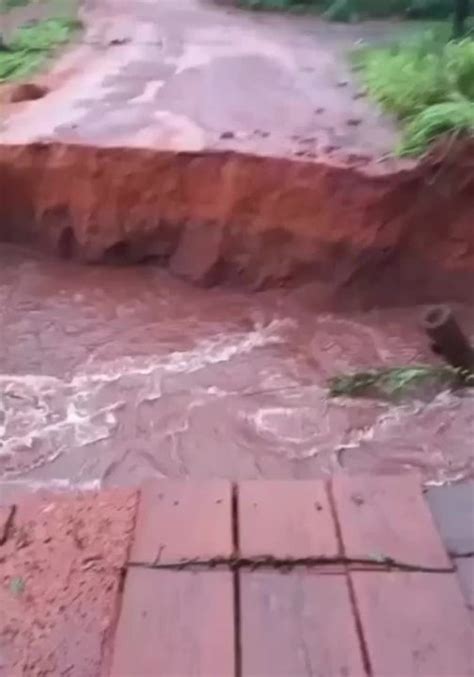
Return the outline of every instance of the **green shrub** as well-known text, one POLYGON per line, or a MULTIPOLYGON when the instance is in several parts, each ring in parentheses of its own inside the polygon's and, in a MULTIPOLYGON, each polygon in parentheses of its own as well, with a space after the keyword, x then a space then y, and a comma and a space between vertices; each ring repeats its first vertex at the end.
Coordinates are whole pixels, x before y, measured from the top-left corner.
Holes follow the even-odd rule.
POLYGON ((460 42, 451 42, 446 45, 444 52, 445 68, 446 76, 450 81, 450 85, 453 90, 462 93, 460 94, 470 100, 474 100, 474 41, 470 39, 466 39, 460 42))
POLYGON ((243 7, 256 10, 262 9, 263 10, 299 11, 303 12, 308 11, 323 11, 325 7, 325 0, 237 0, 237 4, 243 7))
POLYGON ((327 4, 326 15, 330 18, 341 21, 345 20, 345 17, 353 18, 380 17, 385 17, 393 15, 404 15, 410 3, 404 0, 331 0, 327 4))
POLYGON ((368 49, 356 54, 355 62, 362 72, 362 76, 370 94, 388 111, 395 114, 404 124, 403 142, 398 150, 402 154, 418 154, 440 135, 446 132, 472 133, 474 112, 474 42, 468 38, 462 41, 449 41, 442 32, 431 32, 392 47, 368 49))
POLYGON ((18 79, 28 75, 39 67, 44 58, 40 52, 35 53, 31 52, 28 53, 11 51, 0 51, 0 82, 12 79, 18 79))
POLYGON ((324 13, 324 17, 332 21, 347 22, 357 18, 356 12, 353 3, 349 0, 334 0, 334 2, 328 7, 324 13))
POLYGON ((439 19, 446 18, 453 12, 454 0, 410 0, 412 2, 406 3, 406 9, 405 11, 408 16, 416 18, 430 18, 439 19))
POLYGON ((1 1, 0 4, 0 12, 4 12, 17 7, 20 7, 28 5, 30 0, 3 0, 3 5, 1 1))
POLYGON ((26 76, 37 69, 54 49, 67 42, 72 32, 81 26, 77 21, 67 19, 48 19, 37 23, 19 28, 13 35, 6 50, 0 51, 0 82, 12 79, 18 79, 26 76))
POLYGON ((9 46, 12 51, 44 51, 52 49, 67 42, 72 31, 78 28, 78 22, 70 19, 49 19, 19 28, 12 37, 9 46))
POLYGON ((385 109, 401 118, 408 117, 418 113, 429 105, 444 101, 446 97, 446 90, 449 85, 443 65, 443 58, 440 51, 427 49, 425 45, 416 42, 410 45, 382 48, 368 49, 356 59, 363 72, 363 78, 371 94, 385 109))
POLYGON ((400 155, 419 155, 434 141, 440 136, 446 133, 458 135, 474 135, 474 103, 469 101, 441 103, 428 107, 412 119, 405 127, 402 142, 397 150, 400 155))
POLYGON ((381 18, 395 15, 419 18, 447 18, 453 11, 453 0, 237 0, 239 5, 253 9, 265 9, 295 11, 322 11, 330 19, 338 21, 347 21, 357 18, 377 17, 381 18))

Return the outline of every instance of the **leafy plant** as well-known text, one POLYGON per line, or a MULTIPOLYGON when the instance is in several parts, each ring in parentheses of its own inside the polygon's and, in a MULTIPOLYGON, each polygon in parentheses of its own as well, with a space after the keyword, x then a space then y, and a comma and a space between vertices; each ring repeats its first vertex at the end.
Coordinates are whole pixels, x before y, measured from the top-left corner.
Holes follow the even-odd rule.
POLYGON ((445 68, 446 74, 450 81, 450 85, 453 90, 458 92, 463 96, 470 100, 474 100, 474 40, 467 38, 460 42, 456 41, 450 42, 446 45, 444 50, 445 68))
POLYGON ((237 0, 238 5, 252 9, 263 9, 293 11, 317 11, 324 12, 326 17, 336 21, 347 21, 359 18, 381 18, 391 16, 405 16, 417 18, 446 18, 453 13, 455 0, 237 0))
POLYGON ((453 0, 411 0, 406 9, 406 13, 409 17, 418 18, 435 18, 437 19, 446 18, 453 12, 453 0))
POLYGON ((7 49, 0 50, 0 82, 5 80, 22 78, 36 70, 53 50, 68 41, 72 33, 80 27, 80 23, 74 20, 57 18, 49 19, 19 28, 12 36, 7 49))
POLYGON ((449 27, 425 33, 401 44, 380 48, 367 49, 355 55, 355 65, 360 69, 369 93, 388 111, 396 115, 404 124, 403 140, 397 151, 402 155, 422 153, 432 141, 444 133, 473 134, 474 80, 474 43, 470 38, 459 41, 449 41, 449 27))
POLYGON ((67 42, 72 31, 78 28, 80 25, 77 21, 69 19, 49 19, 37 23, 19 28, 11 39, 9 47, 14 51, 47 51, 67 42))
POLYGON ((17 7, 27 6, 25 5, 29 4, 30 0, 3 0, 3 3, 0 3, 0 6, 1 10, 8 11, 9 9, 13 9, 17 7))
POLYGON ((0 54, 0 82, 12 79, 19 79, 28 75, 39 67, 44 59, 44 55, 40 53, 28 52, 29 53, 10 51, 2 51, 0 54))
POLYGON ((398 150, 399 155, 419 155, 434 141, 441 135, 449 133, 455 135, 474 135, 474 102, 461 101, 459 102, 449 102, 437 104, 427 108, 409 122, 404 131, 403 138, 398 150))
POLYGON ((329 380, 329 389, 331 397, 344 396, 372 396, 386 398, 395 398, 405 396, 422 386, 433 385, 439 389, 453 386, 457 381, 457 371, 447 366, 412 365, 407 367, 398 367, 358 372, 354 374, 337 376, 329 380))
POLYGON ((356 8, 351 0, 334 0, 334 2, 328 7, 324 13, 325 18, 334 21, 346 22, 354 20, 357 18, 356 8))
POLYGON ((324 0, 237 0, 237 4, 242 7, 254 10, 277 10, 291 12, 305 12, 320 11, 324 10, 325 6, 324 0))

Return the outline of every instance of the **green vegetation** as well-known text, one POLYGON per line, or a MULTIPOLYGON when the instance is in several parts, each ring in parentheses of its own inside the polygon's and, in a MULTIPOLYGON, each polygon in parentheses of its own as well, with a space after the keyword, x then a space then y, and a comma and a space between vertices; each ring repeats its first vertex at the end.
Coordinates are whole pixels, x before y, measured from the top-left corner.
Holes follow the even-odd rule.
POLYGON ((28 5, 30 0, 3 0, 2 7, 4 8, 4 12, 14 8, 28 5))
MULTIPOLYGON (((348 22, 371 18, 385 18, 395 16, 416 19, 424 18, 437 19, 444 19, 452 15, 452 35, 458 39, 465 34, 466 24, 470 14, 471 0, 234 0, 242 7, 257 10, 276 10, 294 12, 315 12, 321 14, 329 20, 348 22)), ((23 0, 8 0, 14 2, 23 0)))
POLYGON ((242 7, 254 10, 277 10, 293 12, 311 12, 315 11, 319 12, 324 11, 324 0, 237 0, 237 4, 242 7))
POLYGON ((469 135, 474 133, 474 41, 469 38, 459 41, 450 41, 448 27, 443 31, 433 31, 394 46, 362 50, 355 55, 355 61, 370 94, 388 111, 396 115, 402 122, 404 127, 401 145, 397 150, 400 155, 416 155, 422 153, 430 143, 442 134, 469 135))
POLYGON ((14 80, 27 76, 39 68, 53 51, 59 46, 66 43, 70 38, 72 33, 81 26, 77 20, 52 18, 16 29, 7 46, 3 46, 0 52, 0 82, 7 80, 14 80))
POLYGON ((466 136, 474 133, 474 102, 447 102, 428 107, 407 124, 404 133, 404 138, 399 148, 400 155, 419 155, 432 143, 439 137, 445 134, 457 136, 466 136))
POLYGON ((369 94, 381 104, 385 110, 395 115, 403 123, 403 137, 396 154, 416 156, 423 153, 434 140, 443 135, 470 135, 474 133, 474 41, 467 35, 470 0, 238 0, 240 5, 255 9, 271 9, 293 11, 316 11, 333 20, 348 21, 369 17, 400 16, 419 18, 426 17, 438 18, 453 16, 452 25, 442 23, 438 29, 395 45, 361 50, 355 56, 355 61, 360 70, 369 94), (451 38, 465 36, 463 40, 451 38))
POLYGON ((454 7, 454 0, 238 0, 238 4, 246 8, 292 11, 313 11, 326 13, 329 18, 341 21, 355 20, 359 18, 375 17, 402 16, 417 18, 445 18, 452 14, 454 7))
MULTIPOLYGON (((330 396, 335 397, 341 396, 362 397, 377 397, 385 399, 398 399, 416 394, 421 388, 439 391, 457 385, 459 381, 459 376, 455 369, 447 366, 412 365, 412 366, 372 370, 348 375, 342 375, 330 379, 329 384, 330 396)), ((470 386, 469 379, 474 377, 469 377, 463 382, 470 386)))

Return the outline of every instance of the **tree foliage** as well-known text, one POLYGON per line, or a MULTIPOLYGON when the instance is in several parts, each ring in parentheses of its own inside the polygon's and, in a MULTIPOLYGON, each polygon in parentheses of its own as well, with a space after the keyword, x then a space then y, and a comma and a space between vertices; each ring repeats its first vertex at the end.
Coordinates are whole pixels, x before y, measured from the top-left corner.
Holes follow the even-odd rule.
POLYGON ((391 16, 405 16, 415 18, 445 18, 454 14, 457 18, 458 25, 462 26, 469 11, 470 0, 240 0, 240 4, 255 9, 266 9, 325 12, 329 18, 337 20, 348 20, 372 17, 381 18, 391 16))

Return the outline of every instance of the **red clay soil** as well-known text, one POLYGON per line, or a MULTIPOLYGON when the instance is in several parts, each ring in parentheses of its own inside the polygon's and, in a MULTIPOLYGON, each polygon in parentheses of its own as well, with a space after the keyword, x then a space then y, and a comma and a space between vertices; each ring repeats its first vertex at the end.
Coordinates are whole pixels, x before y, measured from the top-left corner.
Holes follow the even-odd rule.
POLYGON ((309 161, 226 152, 172 152, 131 148, 104 148, 52 143, 0 147, 0 183, 3 197, 0 206, 0 240, 32 243, 61 255, 89 261, 135 262, 153 258, 190 281, 207 284, 230 282, 258 288, 310 279, 319 281, 322 303, 370 306, 379 303, 411 303, 442 299, 472 300, 474 277, 474 158, 472 142, 446 152, 438 151, 422 162, 390 170, 382 164, 337 163, 326 158, 309 161))
POLYGON ((132 490, 116 490, 78 495, 49 495, 25 499, 10 513, 7 508, 0 508, 0 675, 7 677, 45 677, 51 675, 98 675, 107 657, 108 642, 114 632, 118 611, 119 592, 134 526, 137 492, 132 490), (4 527, 2 537, 2 514, 4 527))

